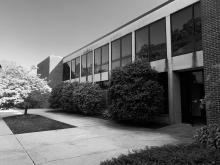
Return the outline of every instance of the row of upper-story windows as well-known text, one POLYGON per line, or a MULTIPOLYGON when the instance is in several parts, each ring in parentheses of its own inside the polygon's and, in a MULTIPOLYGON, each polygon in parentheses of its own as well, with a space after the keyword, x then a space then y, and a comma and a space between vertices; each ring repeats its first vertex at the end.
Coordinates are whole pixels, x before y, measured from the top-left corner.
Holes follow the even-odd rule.
MULTIPOLYGON (((200 7, 200 3, 196 3, 177 12, 171 15, 171 35, 172 57, 192 52, 198 51, 202 49, 201 19, 200 7)), ((165 59, 167 55, 166 40, 166 22, 165 18, 163 18, 150 24, 135 31, 135 52, 136 58, 146 58, 150 61, 165 59)), ((111 68, 113 69, 124 66, 132 61, 132 34, 130 33, 118 39, 111 42, 111 68)), ((109 71, 109 44, 107 44, 94 50, 94 72, 95 74, 109 71)), ((70 69, 71 71, 71 77, 72 79, 80 77, 80 56, 70 62, 64 63, 63 68, 63 80, 67 80, 70 79, 70 69)), ((93 71, 93 52, 91 51, 81 56, 81 76, 87 76, 92 75, 93 71)))

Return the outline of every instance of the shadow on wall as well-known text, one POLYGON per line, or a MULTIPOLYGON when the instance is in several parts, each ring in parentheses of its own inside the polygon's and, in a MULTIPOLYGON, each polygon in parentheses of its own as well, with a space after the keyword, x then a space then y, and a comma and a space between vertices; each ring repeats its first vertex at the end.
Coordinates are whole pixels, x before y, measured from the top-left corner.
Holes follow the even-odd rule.
POLYGON ((61 82, 62 82, 63 72, 63 64, 62 59, 53 69, 50 73, 49 76, 49 83, 48 83, 52 88, 61 82))

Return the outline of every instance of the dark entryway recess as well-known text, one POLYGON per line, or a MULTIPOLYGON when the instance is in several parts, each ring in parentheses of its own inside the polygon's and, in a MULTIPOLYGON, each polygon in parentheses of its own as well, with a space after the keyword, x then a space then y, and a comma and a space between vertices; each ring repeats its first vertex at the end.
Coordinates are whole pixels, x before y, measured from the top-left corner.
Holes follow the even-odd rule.
POLYGON ((204 89, 204 79, 203 70, 198 70, 196 71, 189 71, 180 73, 181 91, 181 101, 182 117, 182 121, 183 123, 198 124, 205 124, 206 122, 206 114, 205 107, 201 102, 204 97, 205 94, 204 89))

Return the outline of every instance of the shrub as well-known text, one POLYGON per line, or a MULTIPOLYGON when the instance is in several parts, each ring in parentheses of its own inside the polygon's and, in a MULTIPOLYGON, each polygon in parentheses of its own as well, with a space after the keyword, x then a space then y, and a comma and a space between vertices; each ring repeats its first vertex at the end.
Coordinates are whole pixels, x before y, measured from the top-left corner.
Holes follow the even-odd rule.
POLYGON ((79 87, 79 83, 77 82, 67 82, 67 84, 66 82, 62 88, 60 102, 61 105, 63 110, 70 111, 72 111, 77 112, 77 110, 73 104, 72 102, 73 92, 79 87))
POLYGON ((146 60, 138 60, 133 63, 126 66, 120 69, 116 69, 112 71, 112 74, 110 82, 110 89, 109 89, 111 101, 111 107, 110 112, 113 117, 117 120, 125 121, 136 122, 140 123, 141 122, 145 123, 150 120, 152 115, 157 114, 162 107, 163 103, 163 88, 159 84, 157 79, 159 74, 154 70, 152 70, 149 64, 146 60))
POLYGON ((51 108, 61 108, 61 104, 60 100, 62 95, 62 90, 65 84, 65 82, 63 82, 57 85, 53 88, 49 99, 49 103, 51 108))
POLYGON ((77 87, 78 83, 74 82, 75 83, 66 82, 62 82, 53 88, 51 93, 49 101, 51 109, 52 108, 62 108, 64 110, 72 110, 73 108, 71 101, 72 99, 71 100, 73 90, 77 87))
POLYGON ((102 114, 105 107, 105 102, 104 98, 105 93, 97 84, 87 83, 80 83, 74 90, 72 94, 71 100, 73 105, 77 108, 78 111, 85 115, 100 115, 102 114))
POLYGON ((220 150, 218 149, 219 150, 208 149, 204 146, 193 144, 189 145, 167 146, 160 147, 146 148, 146 149, 134 152, 127 155, 122 155, 117 158, 113 158, 112 160, 108 160, 104 162, 101 162, 101 165, 155 165, 203 165, 201 164, 208 165, 219 164, 220 162, 220 150))
POLYGON ((215 149, 220 148, 220 126, 219 126, 215 124, 212 124, 207 126, 201 127, 201 128, 197 130, 196 135, 194 137, 196 142, 202 144, 206 145, 208 147, 215 148, 217 148, 215 149))

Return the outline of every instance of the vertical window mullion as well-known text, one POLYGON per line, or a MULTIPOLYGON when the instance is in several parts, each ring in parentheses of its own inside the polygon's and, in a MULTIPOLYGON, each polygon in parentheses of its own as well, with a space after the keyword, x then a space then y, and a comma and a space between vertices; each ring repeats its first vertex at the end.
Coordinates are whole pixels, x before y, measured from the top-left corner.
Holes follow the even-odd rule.
POLYGON ((151 60, 150 55, 151 57, 151 48, 150 43, 151 45, 150 38, 151 40, 150 33, 150 25, 148 25, 148 62, 152 61, 151 60))

